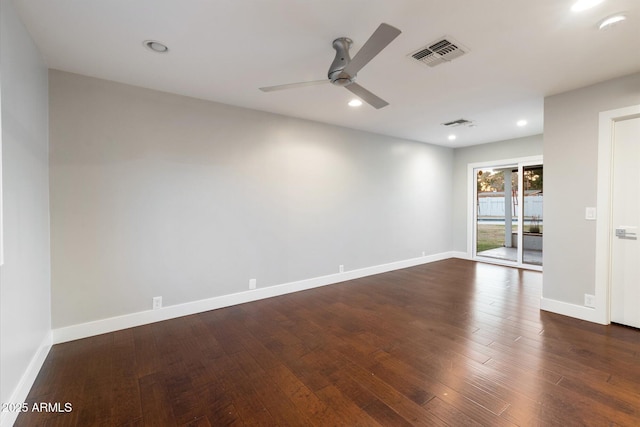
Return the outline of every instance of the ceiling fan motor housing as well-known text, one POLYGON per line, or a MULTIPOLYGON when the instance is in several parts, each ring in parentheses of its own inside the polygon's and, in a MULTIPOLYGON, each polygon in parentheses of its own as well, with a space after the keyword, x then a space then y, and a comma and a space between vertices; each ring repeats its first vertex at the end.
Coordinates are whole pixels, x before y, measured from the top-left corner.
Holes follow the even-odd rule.
POLYGON ((331 82, 332 83, 338 86, 346 86, 354 82, 356 76, 351 76, 343 72, 344 69, 351 60, 349 53, 349 50, 352 44, 352 40, 344 36, 333 41, 332 46, 336 51, 336 55, 328 71, 328 77, 331 82))

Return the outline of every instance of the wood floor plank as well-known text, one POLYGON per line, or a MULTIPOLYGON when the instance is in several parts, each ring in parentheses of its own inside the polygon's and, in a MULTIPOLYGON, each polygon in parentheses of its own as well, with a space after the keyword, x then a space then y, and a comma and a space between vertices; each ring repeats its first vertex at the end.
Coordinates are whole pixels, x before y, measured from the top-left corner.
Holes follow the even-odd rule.
POLYGON ((134 350, 136 361, 137 378, 140 378, 157 372, 161 370, 160 354, 157 349, 154 334, 153 335, 154 325, 144 325, 136 328, 132 328, 134 343, 134 350))
MULTIPOLYGON (((349 362, 345 366, 344 372, 356 382, 368 390, 387 406, 392 409, 411 424, 414 425, 433 426, 446 425, 446 422, 427 410, 421 405, 408 398, 402 394, 395 388, 374 374, 353 362, 349 362)), ((431 399, 424 399, 427 401, 431 399)))
POLYGON ((186 423, 187 424, 182 424, 183 427, 212 427, 212 425, 209 420, 206 416, 205 416, 193 420, 186 423))
POLYGON ((226 407, 222 408, 214 408, 207 418, 209 420, 212 427, 223 426, 236 426, 240 427, 245 425, 238 413, 234 405, 231 404, 226 407))
POLYGON ((109 381, 112 390, 114 406, 112 404, 109 421, 117 425, 123 425, 132 419, 141 419, 143 415, 140 394, 139 384, 136 369, 135 344, 134 336, 132 328, 114 333, 113 350, 110 360, 112 367, 111 377, 109 381))
POLYGON ((287 395, 280 389, 278 385, 270 380, 263 370, 251 355, 247 351, 237 352, 235 360, 244 371, 260 399, 277 425, 308 426, 312 423, 307 417, 305 412, 299 410, 297 406, 293 404, 287 395))
POLYGON ((446 402, 476 421, 490 426, 510 426, 514 424, 503 419, 493 411, 483 405, 485 399, 478 399, 477 395, 465 395, 431 377, 422 371, 412 368, 400 360, 388 354, 378 353, 375 358, 378 363, 374 372, 385 380, 392 382, 394 387, 406 390, 407 385, 412 383, 420 387, 418 395, 410 392, 409 397, 416 402, 423 405, 435 397, 439 397, 446 402))
MULTIPOLYGON (((169 397, 169 392, 165 386, 162 373, 155 373, 143 377, 139 379, 140 395, 142 406, 143 417, 145 425, 151 426, 156 425, 177 425, 173 412, 171 401, 169 397)), ((90 424, 80 424, 83 425, 92 425, 90 424)))
MULTIPOLYGON (((221 385, 229 395, 238 414, 244 424, 253 425, 263 425, 265 426, 276 425, 275 421, 269 412, 256 391, 251 382, 242 369, 233 359, 226 355, 217 359, 221 385)), ((234 354, 239 353, 234 350, 234 354)))
POLYGON ((450 425, 458 426, 481 427, 482 425, 464 414, 453 406, 445 402, 439 398, 436 397, 425 404, 426 408, 435 415, 440 418, 447 421, 450 425))
POLYGON ((27 404, 69 402, 74 409, 70 413, 29 411, 19 415, 15 426, 61 425, 66 426, 119 425, 124 426, 216 426, 273 425, 469 426, 640 425, 640 331, 617 325, 604 326, 539 311, 542 273, 451 259, 161 322, 53 346, 27 398, 27 404))
POLYGON ((82 393, 84 397, 83 405, 79 408, 78 421, 79 425, 103 425, 109 422, 114 407, 117 403, 114 399, 114 395, 112 387, 113 371, 113 365, 111 362, 114 357, 113 348, 114 334, 93 337, 94 341, 91 350, 91 357, 86 358, 85 363, 86 371, 85 380, 82 393))
POLYGON ((380 425, 364 411, 356 405, 353 401, 349 399, 338 389, 332 385, 327 385, 315 393, 330 407, 337 413, 341 421, 339 425, 350 426, 372 426, 379 427, 380 425))

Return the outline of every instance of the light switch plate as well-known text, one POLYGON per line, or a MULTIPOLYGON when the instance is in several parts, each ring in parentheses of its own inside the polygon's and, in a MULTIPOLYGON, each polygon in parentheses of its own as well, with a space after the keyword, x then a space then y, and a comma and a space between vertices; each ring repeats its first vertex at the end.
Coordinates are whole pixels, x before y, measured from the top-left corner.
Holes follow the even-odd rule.
POLYGON ((588 220, 596 220, 596 208, 594 207, 586 207, 585 210, 585 219, 588 220))

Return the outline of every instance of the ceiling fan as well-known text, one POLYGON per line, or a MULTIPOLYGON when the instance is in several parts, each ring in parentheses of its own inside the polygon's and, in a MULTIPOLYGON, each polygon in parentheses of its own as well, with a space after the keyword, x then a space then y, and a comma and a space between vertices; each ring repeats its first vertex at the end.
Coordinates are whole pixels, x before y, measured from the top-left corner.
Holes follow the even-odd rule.
POLYGON ((333 40, 332 46, 336 51, 336 55, 328 71, 328 79, 287 84, 260 88, 263 92, 267 92, 330 83, 345 88, 375 108, 379 109, 385 107, 388 103, 355 82, 358 72, 402 32, 398 29, 383 22, 365 43, 352 60, 349 55, 349 51, 353 40, 343 37, 333 40))

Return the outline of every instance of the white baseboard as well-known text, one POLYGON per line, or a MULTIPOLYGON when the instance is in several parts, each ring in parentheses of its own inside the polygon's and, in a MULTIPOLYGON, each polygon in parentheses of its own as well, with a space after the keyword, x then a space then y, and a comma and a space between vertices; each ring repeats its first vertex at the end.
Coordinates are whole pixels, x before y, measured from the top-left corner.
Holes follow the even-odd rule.
POLYGON ((449 252, 451 258, 455 258, 459 259, 470 260, 472 259, 470 255, 466 252, 458 251, 451 251, 453 252, 449 252))
POLYGON ((147 324, 254 301, 350 280, 437 261, 455 257, 459 257, 457 252, 447 252, 420 257, 339 273, 246 291, 171 306, 167 306, 157 310, 150 310, 59 328, 53 330, 53 343, 56 344, 147 324))
MULTIPOLYGON (((44 362, 52 346, 52 332, 49 332, 44 339, 28 365, 17 386, 9 399, 6 403, 21 403, 26 402, 27 397, 44 362)), ((13 426, 20 412, 2 412, 0 416, 0 427, 8 427, 13 426)))
POLYGON ((603 324, 598 313, 595 309, 578 305, 542 297, 540 303, 540 309, 543 310, 595 323, 603 324))

